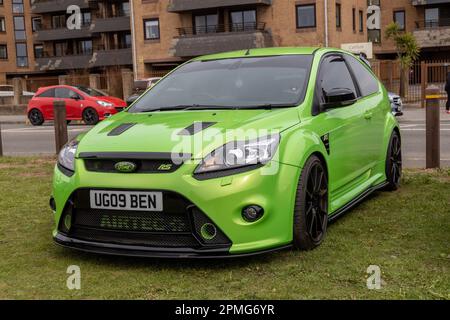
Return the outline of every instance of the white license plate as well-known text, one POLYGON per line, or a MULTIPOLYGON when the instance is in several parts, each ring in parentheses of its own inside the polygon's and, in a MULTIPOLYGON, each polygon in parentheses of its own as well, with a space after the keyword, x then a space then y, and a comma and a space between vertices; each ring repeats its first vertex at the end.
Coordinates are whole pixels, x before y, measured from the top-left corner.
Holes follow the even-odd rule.
POLYGON ((92 209, 124 210, 135 211, 163 211, 163 196, 161 192, 156 192, 112 191, 90 190, 90 204, 92 209))

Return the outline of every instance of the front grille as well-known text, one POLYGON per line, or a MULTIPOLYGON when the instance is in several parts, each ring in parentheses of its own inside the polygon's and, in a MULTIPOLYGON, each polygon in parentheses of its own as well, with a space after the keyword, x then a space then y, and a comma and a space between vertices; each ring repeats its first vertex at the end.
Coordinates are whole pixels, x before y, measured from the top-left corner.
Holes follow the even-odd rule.
MULTIPOLYGON (((147 159, 127 159, 127 161, 132 162, 137 166, 134 173, 170 173, 174 172, 180 168, 182 164, 176 164, 170 159, 147 159)), ((115 168, 116 164, 122 161, 121 159, 84 159, 86 170, 93 172, 113 173, 118 171, 115 168)))
POLYGON ((147 212, 95 209, 90 209, 90 189, 81 189, 73 194, 62 216, 59 231, 70 237, 81 240, 123 245, 131 245, 153 247, 179 247, 199 249, 204 248, 223 248, 231 246, 231 242, 221 230, 200 210, 188 200, 180 195, 172 192, 163 192, 164 212, 147 212), (66 215, 71 215, 71 226, 69 231, 65 226, 66 215), (215 234, 214 238, 204 237, 205 231, 212 230, 208 235, 215 234))
POLYGON ((95 209, 79 209, 74 219, 75 226, 80 226, 103 229, 126 231, 147 232, 191 232, 190 223, 185 214, 169 214, 161 212, 144 212, 103 210, 95 209))

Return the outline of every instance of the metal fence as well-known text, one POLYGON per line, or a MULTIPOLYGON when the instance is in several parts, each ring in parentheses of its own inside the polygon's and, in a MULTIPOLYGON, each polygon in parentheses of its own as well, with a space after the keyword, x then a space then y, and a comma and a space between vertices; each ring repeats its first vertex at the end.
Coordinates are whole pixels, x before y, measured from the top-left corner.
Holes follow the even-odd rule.
MULTIPOLYGON (((408 78, 408 84, 406 87, 406 91, 404 101, 408 103, 420 103, 424 107, 423 103, 425 96, 425 90, 428 85, 432 84, 440 88, 441 94, 445 94, 445 86, 447 75, 450 71, 450 60, 433 60, 429 61, 423 61, 414 63, 407 74, 408 78)), ((400 90, 400 78, 401 70, 399 61, 393 60, 376 60, 372 62, 372 69, 386 87, 388 91, 399 94, 400 90)))

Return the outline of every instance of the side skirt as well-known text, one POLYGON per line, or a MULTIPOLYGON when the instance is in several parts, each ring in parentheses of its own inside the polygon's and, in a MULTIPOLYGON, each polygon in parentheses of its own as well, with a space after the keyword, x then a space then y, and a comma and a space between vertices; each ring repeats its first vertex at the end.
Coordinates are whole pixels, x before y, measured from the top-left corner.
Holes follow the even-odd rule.
POLYGON ((351 209, 360 203, 365 199, 371 194, 376 191, 383 188, 387 185, 388 185, 388 182, 384 182, 384 183, 371 187, 357 197, 338 210, 330 216, 329 217, 329 221, 330 223, 335 222, 338 218, 342 216, 351 209))

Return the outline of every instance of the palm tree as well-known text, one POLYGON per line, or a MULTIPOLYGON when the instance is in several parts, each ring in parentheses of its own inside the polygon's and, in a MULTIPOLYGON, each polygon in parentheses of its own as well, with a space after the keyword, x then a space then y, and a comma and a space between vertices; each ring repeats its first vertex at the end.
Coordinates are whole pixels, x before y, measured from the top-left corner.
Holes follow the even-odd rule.
POLYGON ((413 65, 414 61, 418 59, 420 54, 420 49, 414 36, 411 32, 406 32, 402 31, 400 27, 396 22, 392 22, 392 23, 388 25, 385 34, 387 39, 393 39, 395 43, 396 47, 397 54, 400 65, 401 70, 400 79, 400 91, 399 95, 404 98, 406 97, 408 91, 406 87, 408 84, 409 75, 409 71, 413 65))

